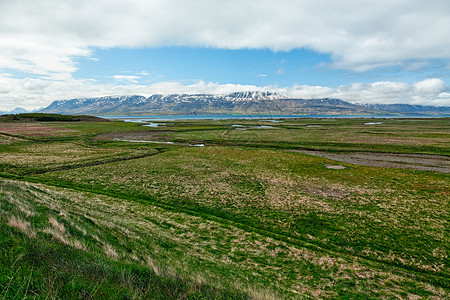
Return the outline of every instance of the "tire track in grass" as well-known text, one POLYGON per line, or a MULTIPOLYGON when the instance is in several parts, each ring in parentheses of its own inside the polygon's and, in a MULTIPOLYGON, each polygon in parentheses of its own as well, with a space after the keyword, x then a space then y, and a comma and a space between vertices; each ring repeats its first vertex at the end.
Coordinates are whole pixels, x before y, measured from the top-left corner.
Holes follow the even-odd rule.
POLYGON ((142 158, 153 156, 162 153, 162 151, 154 150, 157 152, 149 152, 131 156, 125 157, 117 157, 100 161, 96 161, 76 164, 57 167, 30 173, 26 175, 33 175, 44 174, 44 173, 60 171, 77 169, 82 168, 95 166, 100 165, 107 164, 115 162, 126 161, 142 158))
POLYGON ((107 159, 88 162, 79 163, 60 166, 55 167, 46 169, 32 171, 21 175, 17 175, 6 173, 0 173, 0 177, 9 178, 15 178, 19 179, 25 176, 39 175, 51 172, 62 171, 77 169, 107 164, 116 162, 127 161, 148 157, 163 153, 165 151, 160 151, 155 149, 153 150, 157 152, 147 152, 139 154, 123 157, 115 157, 107 159))

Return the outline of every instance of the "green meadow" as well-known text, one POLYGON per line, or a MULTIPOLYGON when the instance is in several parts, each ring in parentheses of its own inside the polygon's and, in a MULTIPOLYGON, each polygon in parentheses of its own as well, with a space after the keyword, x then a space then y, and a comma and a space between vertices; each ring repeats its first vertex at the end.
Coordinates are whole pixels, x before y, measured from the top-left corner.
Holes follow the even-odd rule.
POLYGON ((22 118, 0 120, 0 288, 0 297, 6 299, 22 298, 157 299, 313 299, 332 298, 357 299, 426 298, 445 299, 450 297, 449 240, 450 200, 450 118, 414 119, 323 119, 167 121, 157 127, 149 127, 144 123, 69 118, 46 115, 44 119, 22 118))

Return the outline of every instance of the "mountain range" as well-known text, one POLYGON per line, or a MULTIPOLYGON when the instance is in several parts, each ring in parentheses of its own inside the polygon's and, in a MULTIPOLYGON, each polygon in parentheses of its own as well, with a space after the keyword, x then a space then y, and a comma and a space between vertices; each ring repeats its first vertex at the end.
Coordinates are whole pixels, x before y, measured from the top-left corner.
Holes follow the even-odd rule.
POLYGON ((92 98, 78 98, 67 100, 58 100, 38 111, 45 113, 104 115, 146 115, 177 114, 200 115, 223 114, 272 114, 277 115, 314 114, 341 115, 347 115, 370 114, 374 115, 393 114, 434 115, 450 115, 450 107, 401 104, 364 104, 352 103, 338 99, 325 98, 321 99, 305 99, 288 97, 277 93, 267 92, 236 92, 225 95, 203 94, 177 94, 167 95, 155 94, 148 97, 135 95, 131 96, 111 96, 92 98))
POLYGON ((7 114, 16 114, 27 113, 32 112, 23 108, 17 107, 16 108, 10 111, 0 111, 0 115, 7 114))

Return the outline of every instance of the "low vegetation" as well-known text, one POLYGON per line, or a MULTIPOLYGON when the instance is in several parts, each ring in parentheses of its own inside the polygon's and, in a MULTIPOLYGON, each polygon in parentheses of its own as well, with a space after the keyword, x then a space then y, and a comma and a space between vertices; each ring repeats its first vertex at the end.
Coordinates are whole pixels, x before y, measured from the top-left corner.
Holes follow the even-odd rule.
POLYGON ((309 149, 350 152, 359 151, 438 155, 444 163, 449 155, 449 119, 396 120, 370 121, 358 119, 298 120, 280 122, 244 120, 166 122, 163 127, 147 127, 127 122, 38 122, 22 125, 22 134, 11 133, 11 123, 0 128, 6 139, 0 149, 0 202, 1 255, 0 295, 4 298, 61 298, 240 299, 342 298, 448 298, 450 291, 450 272, 448 265, 449 173, 357 165, 285 150, 309 149), (26 127, 58 128, 62 134, 35 136, 26 134, 26 127))
POLYGON ((30 122, 54 122, 58 121, 69 122, 78 122, 82 121, 97 122, 104 122, 108 120, 101 118, 92 116, 82 115, 67 115, 44 113, 23 113, 21 114, 9 114, 0 116, 0 122, 15 122, 19 121, 30 122))

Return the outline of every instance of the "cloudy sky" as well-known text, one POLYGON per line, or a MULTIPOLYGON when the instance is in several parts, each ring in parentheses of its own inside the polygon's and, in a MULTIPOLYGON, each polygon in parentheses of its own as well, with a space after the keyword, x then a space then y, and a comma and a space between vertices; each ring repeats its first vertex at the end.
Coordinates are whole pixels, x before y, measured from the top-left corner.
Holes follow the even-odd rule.
POLYGON ((82 97, 137 94, 146 96, 155 93, 224 93, 246 90, 272 90, 291 96, 306 98, 333 97, 355 102, 406 103, 450 106, 450 1, 442 0, 235 0, 0 0, 0 110, 9 110, 19 106, 29 109, 46 106, 54 100, 82 97))

